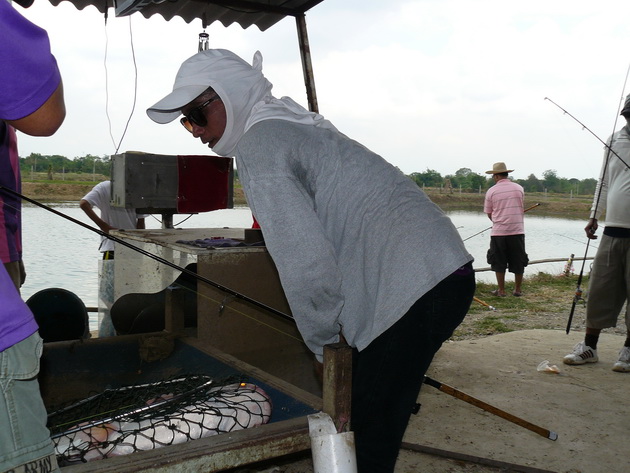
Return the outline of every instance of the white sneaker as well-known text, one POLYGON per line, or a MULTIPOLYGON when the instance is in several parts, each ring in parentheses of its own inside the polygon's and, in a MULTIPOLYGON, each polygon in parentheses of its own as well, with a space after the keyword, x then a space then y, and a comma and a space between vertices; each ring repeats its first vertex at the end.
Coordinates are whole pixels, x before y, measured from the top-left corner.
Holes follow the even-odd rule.
MULTIPOLYGON (((580 342, 574 346, 572 353, 567 355, 563 358, 563 363, 570 365, 579 365, 587 363, 594 363, 598 361, 597 351, 588 346, 584 342, 580 342)), ((630 362, 628 366, 630 372, 630 362)), ((630 356, 630 351, 628 352, 629 356, 630 356)))
POLYGON ((618 372, 630 372, 630 348, 624 346, 620 352, 618 361, 613 366, 612 370, 618 372))

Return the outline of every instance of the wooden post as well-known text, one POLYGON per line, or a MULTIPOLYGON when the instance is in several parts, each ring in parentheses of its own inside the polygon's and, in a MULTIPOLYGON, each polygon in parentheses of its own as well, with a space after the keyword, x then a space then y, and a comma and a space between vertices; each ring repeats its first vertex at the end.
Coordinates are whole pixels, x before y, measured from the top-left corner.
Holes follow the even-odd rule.
POLYGON ((323 388, 323 411, 331 417, 337 428, 337 432, 350 432, 351 408, 352 376, 352 350, 346 343, 337 343, 324 346, 323 388))

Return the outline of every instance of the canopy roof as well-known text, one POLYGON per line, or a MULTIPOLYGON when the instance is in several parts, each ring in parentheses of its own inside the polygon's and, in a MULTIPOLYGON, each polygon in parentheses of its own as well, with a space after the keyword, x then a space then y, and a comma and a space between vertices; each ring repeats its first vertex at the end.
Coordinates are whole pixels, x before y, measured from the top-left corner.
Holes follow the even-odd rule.
POLYGON ((260 30, 264 31, 287 16, 298 17, 324 0, 49 0, 55 7, 62 1, 68 1, 81 10, 90 5, 95 6, 101 13, 105 13, 107 8, 114 8, 116 16, 125 16, 139 11, 146 19, 158 13, 166 20, 171 20, 174 16, 179 16, 189 23, 195 19, 200 19, 204 27, 219 20, 225 27, 237 22, 244 29, 255 24, 260 30))

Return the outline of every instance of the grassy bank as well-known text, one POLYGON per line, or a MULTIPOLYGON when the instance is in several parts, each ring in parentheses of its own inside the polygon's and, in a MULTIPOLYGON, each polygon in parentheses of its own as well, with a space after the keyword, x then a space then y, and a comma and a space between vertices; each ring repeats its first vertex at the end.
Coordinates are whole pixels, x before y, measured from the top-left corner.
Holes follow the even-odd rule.
MULTIPOLYGON (((106 176, 97 174, 93 176, 84 174, 66 174, 63 180, 58 179, 60 175, 54 175, 52 180, 48 180, 45 173, 35 173, 34 178, 23 176, 22 183, 22 193, 27 197, 46 202, 69 201, 78 201, 90 191, 97 183, 109 178, 106 176)), ((242 188, 240 186, 234 188, 234 204, 239 206, 247 204, 242 188)))
POLYGON ((25 196, 33 199, 47 202, 62 201, 78 201, 99 182, 108 179, 106 176, 98 174, 92 175, 68 173, 64 175, 58 174, 54 174, 52 179, 47 179, 46 173, 31 173, 22 176, 22 192, 25 196))
MULTIPOLYGON (((49 201, 78 201, 97 183, 108 178, 102 175, 76 175, 66 174, 64 180, 60 180, 57 175, 53 175, 53 180, 47 180, 45 173, 36 173, 33 179, 23 176, 23 192, 27 197, 49 201)), ((587 218, 593 196, 584 195, 576 196, 564 194, 527 193, 525 201, 526 208, 538 203, 541 205, 534 210, 537 215, 552 216, 561 216, 565 218, 587 218)), ((484 193, 468 193, 455 191, 451 193, 444 192, 440 189, 428 188, 424 190, 434 202, 444 210, 459 210, 482 211, 484 197, 484 193)), ((243 205, 247 204, 242 188, 236 184, 234 191, 234 205, 243 205)))
MULTIPOLYGON (((507 332, 534 329, 556 330, 565 332, 577 286, 577 279, 582 264, 575 262, 575 272, 567 276, 542 273, 534 274, 525 278, 522 297, 511 296, 510 283, 507 284, 508 296, 504 297, 493 296, 489 293, 497 287, 493 284, 478 283, 475 297, 486 305, 474 301, 464 321, 455 331, 452 339, 457 340, 481 338, 507 332), (493 306, 494 311, 486 306, 493 306)), ((588 278, 589 268, 587 263, 581 285, 583 291, 582 298, 576 305, 570 329, 571 340, 575 340, 576 332, 581 337, 585 329, 585 301, 588 297, 588 278)), ((617 327, 604 330, 608 333, 625 336, 627 330, 622 312, 617 327)), ((570 348, 571 343, 569 340, 566 348, 570 348)))
MULTIPOLYGON (((592 202, 592 196, 582 195, 578 196, 563 194, 533 193, 526 193, 525 198, 524 207, 528 208, 536 204, 541 205, 532 210, 536 215, 551 216, 561 216, 564 218, 587 218, 592 202)), ((455 192, 451 194, 442 192, 438 189, 425 189, 425 191, 433 201, 444 210, 459 210, 482 211, 485 193, 463 193, 455 192)))
MULTIPOLYGON (((506 287, 509 296, 503 297, 494 296, 489 293, 497 288, 495 284, 478 283, 475 296, 479 302, 474 301, 465 320, 455 332, 453 339, 476 338, 523 329, 542 329, 565 330, 577 285, 578 274, 571 273, 567 276, 542 273, 526 276, 523 286, 523 297, 512 297, 509 282, 506 287)), ((581 301, 576 307, 572 328, 578 330, 584 328, 584 305, 581 301)), ((588 277, 584 276, 582 283, 582 289, 588 286, 588 277)), ((575 270, 579 274, 580 267, 577 263, 575 270)))

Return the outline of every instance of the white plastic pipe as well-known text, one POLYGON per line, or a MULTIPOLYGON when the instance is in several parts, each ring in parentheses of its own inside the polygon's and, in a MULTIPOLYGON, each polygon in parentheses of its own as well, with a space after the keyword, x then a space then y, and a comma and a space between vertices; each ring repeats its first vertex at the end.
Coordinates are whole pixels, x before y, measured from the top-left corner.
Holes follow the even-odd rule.
POLYGON ((337 433, 334 423, 328 414, 321 412, 308 416, 312 455, 313 461, 314 473, 357 473, 357 468, 354 437, 354 432, 349 432, 337 433))

